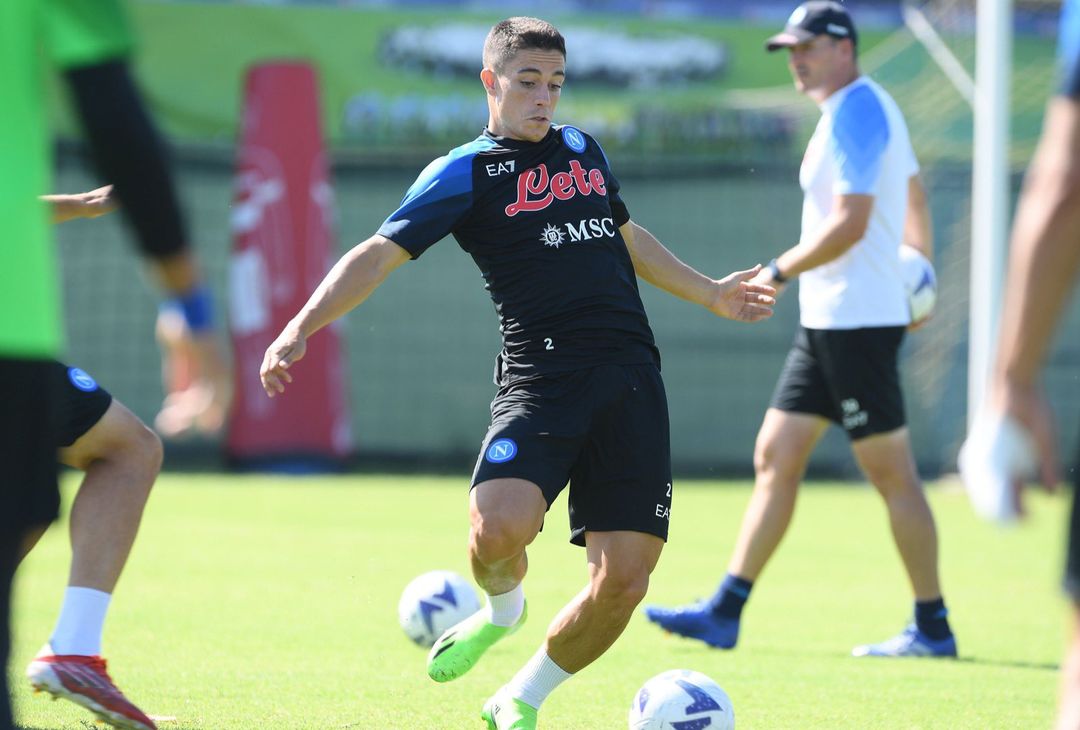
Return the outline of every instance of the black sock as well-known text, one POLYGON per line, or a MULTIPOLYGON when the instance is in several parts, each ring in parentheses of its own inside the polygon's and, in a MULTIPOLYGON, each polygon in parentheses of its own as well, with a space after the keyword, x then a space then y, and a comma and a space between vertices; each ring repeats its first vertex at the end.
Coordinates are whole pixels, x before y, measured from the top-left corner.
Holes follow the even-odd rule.
POLYGON ((948 612, 942 597, 934 600, 915 603, 915 620, 918 630, 933 640, 945 640, 953 635, 947 619, 948 612))
POLYGON ((717 591, 709 602, 710 610, 715 614, 726 618, 739 619, 744 605, 749 596, 754 582, 727 574, 717 591))

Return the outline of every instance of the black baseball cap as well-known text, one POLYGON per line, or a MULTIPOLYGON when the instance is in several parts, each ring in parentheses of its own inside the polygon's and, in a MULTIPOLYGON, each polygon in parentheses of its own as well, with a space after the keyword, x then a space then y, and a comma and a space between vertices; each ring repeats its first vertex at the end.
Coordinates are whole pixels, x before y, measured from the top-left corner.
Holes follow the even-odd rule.
POLYGON ((783 31, 769 38, 766 42, 766 49, 771 52, 783 48, 794 46, 808 41, 819 35, 828 35, 838 38, 849 38, 853 44, 857 44, 857 35, 852 18, 841 3, 830 0, 810 0, 797 7, 789 18, 783 31))

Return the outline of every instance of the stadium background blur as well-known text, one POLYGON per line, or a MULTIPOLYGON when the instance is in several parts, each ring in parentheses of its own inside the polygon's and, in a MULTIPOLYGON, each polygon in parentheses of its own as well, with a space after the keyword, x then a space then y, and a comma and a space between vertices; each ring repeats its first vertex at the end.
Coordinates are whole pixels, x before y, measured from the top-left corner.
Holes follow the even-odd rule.
MULTIPOLYGON (((819 114, 793 90, 783 56, 767 56, 761 45, 797 4, 768 0, 537 0, 508 3, 482 0, 279 0, 275 2, 129 1, 139 43, 137 74, 171 146, 193 238, 226 323, 235 147, 244 73, 250 63, 280 59, 308 59, 318 71, 337 212, 337 253, 371 235, 427 161, 474 137, 487 118, 477 74, 480 42, 490 24, 510 14, 536 14, 557 24, 568 38, 568 82, 556 121, 581 126, 604 144, 634 217, 697 269, 717 274, 768 260, 797 239, 801 196, 796 177, 801 152, 819 114)), ((470 466, 488 422, 492 365, 499 344, 495 315, 472 261, 450 240, 435 247, 346 318, 343 328, 357 467, 462 471, 470 466)), ((934 215, 940 297, 934 319, 904 344, 903 369, 915 452, 924 477, 952 471, 965 428, 969 265, 972 114, 968 105, 904 25, 896 1, 848 1, 861 32, 860 66, 893 93, 908 118, 934 215)), ((664 360, 672 420, 672 454, 677 475, 750 474, 753 440, 798 319, 794 293, 784 298, 772 323, 751 327, 727 323, 643 285, 643 294, 664 360)), ((70 360, 94 374, 142 418, 150 420, 161 401, 160 358, 152 342, 156 299, 137 271, 115 218, 59 227, 70 360)), ((1058 1, 1017 0, 1010 155, 1014 196, 1040 128, 1043 106, 1053 87, 1058 1)), ((1080 344, 1064 335, 1053 352, 1045 380, 1060 421, 1062 454, 1076 453, 1080 344)), ((970 73, 974 67, 974 0, 916 2, 970 73)), ((58 90, 53 97, 61 136, 56 191, 74 192, 97 187, 58 90)), ((834 430, 814 455, 814 474, 856 475, 843 435, 834 430)), ((219 445, 197 443, 169 451, 167 467, 216 463, 219 445)), ((1075 333, 1080 313, 1074 303, 1063 331, 1075 333)))

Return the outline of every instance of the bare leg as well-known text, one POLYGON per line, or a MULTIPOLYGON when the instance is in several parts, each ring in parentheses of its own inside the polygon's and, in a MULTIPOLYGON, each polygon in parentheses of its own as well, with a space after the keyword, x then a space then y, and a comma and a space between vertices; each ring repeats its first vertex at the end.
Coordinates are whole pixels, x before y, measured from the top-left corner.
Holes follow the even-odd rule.
POLYGON ((132 547, 146 502, 161 465, 162 451, 160 440, 122 404, 114 400, 101 420, 70 447, 60 450, 60 460, 67 465, 84 470, 85 474, 71 510, 70 529, 73 556, 69 584, 112 593, 132 547))
POLYGON ((892 533, 918 602, 942 597, 938 572, 938 542, 934 519, 922 489, 915 465, 906 427, 889 433, 871 436, 854 442, 852 446, 858 463, 884 499, 888 510, 892 533))
POLYGON ((650 575, 657 563, 664 544, 660 538, 640 532, 618 531, 614 532, 587 532, 586 537, 590 582, 554 619, 548 629, 547 652, 551 659, 566 672, 575 673, 594 661, 606 651, 622 633, 634 611, 646 594, 650 575))
POLYGON ((1080 603, 1074 602, 1072 606, 1072 635, 1061 674, 1058 714, 1057 722, 1055 726, 1056 730, 1080 730, 1080 603))
POLYGON ((809 457, 828 425, 826 419, 806 414, 788 412, 771 408, 767 411, 757 438, 755 449, 755 485, 751 500, 744 515, 735 549, 728 566, 728 573, 750 581, 756 580, 775 551, 787 529, 794 511, 797 491, 809 457))
POLYGON ((541 491, 535 484, 521 479, 503 479, 484 482, 475 486, 470 497, 470 530, 469 555, 475 579, 488 595, 497 595, 509 592, 519 585, 527 572, 526 547, 534 540, 542 525, 547 506, 541 491))

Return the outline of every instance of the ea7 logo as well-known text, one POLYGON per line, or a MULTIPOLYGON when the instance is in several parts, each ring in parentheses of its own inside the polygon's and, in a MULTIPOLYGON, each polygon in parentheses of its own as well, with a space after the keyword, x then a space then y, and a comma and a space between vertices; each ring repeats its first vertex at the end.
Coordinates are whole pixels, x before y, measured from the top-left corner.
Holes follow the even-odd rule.
POLYGON ((485 167, 488 177, 493 177, 507 173, 513 173, 515 170, 515 160, 508 160, 510 161, 487 164, 485 167))

